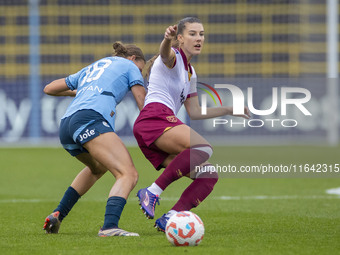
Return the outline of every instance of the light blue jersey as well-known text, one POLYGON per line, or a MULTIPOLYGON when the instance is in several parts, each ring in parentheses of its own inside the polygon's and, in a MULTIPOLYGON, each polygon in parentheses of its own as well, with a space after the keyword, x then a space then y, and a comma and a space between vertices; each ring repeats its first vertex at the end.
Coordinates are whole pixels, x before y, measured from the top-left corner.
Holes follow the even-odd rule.
POLYGON ((63 119, 82 109, 91 109, 96 111, 102 115, 114 130, 114 126, 116 107, 119 104, 131 87, 137 84, 144 85, 141 73, 137 66, 130 60, 120 57, 107 57, 97 61, 74 74, 67 77, 66 82, 67 86, 72 90, 78 89, 77 90, 76 96, 68 108, 65 114, 62 118, 63 119))

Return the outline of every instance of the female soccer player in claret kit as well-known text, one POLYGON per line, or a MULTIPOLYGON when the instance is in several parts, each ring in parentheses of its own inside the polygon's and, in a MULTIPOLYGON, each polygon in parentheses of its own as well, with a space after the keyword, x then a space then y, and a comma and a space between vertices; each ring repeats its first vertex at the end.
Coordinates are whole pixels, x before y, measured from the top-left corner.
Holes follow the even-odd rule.
MULTIPOLYGON (((193 17, 188 17, 183 19, 176 25, 167 28, 160 46, 160 53, 153 63, 149 75, 148 91, 145 100, 144 107, 134 125, 134 133, 141 151, 157 170, 166 168, 152 185, 138 191, 137 195, 142 209, 147 218, 155 218, 155 207, 159 200, 161 193, 173 182, 184 176, 190 177, 193 181, 184 191, 180 198, 171 210, 156 220, 155 227, 159 230, 164 232, 167 221, 176 211, 187 211, 197 206, 210 194, 218 180, 218 176, 213 166, 207 162, 213 152, 211 145, 201 136, 188 126, 180 121, 176 116, 181 106, 184 105, 191 119, 200 119, 211 118, 226 115, 232 115, 233 107, 225 107, 207 108, 207 114, 202 116, 198 98, 196 84, 197 78, 194 68, 189 64, 192 57, 200 54, 204 43, 204 29, 200 19, 193 17), (193 173, 196 166, 201 166, 201 170, 193 173), (177 43, 178 48, 171 47, 177 43)), ((246 106, 244 114, 239 117, 249 118, 249 112, 246 106)))
POLYGON ((58 233, 61 222, 68 214, 74 205, 94 184, 100 178, 108 171, 113 174, 116 180, 111 190, 107 202, 104 223, 98 234, 100 236, 138 236, 137 233, 129 232, 119 228, 118 223, 128 196, 137 183, 138 174, 126 147, 115 133, 114 128, 116 112, 116 107, 121 101, 129 90, 131 90, 139 109, 142 109, 146 93, 141 73, 145 63, 145 59, 141 49, 134 45, 123 45, 120 41, 113 44, 114 52, 112 57, 107 57, 99 60, 68 77, 56 80, 45 86, 44 93, 55 96, 76 96, 61 119, 60 130, 60 141, 65 150, 85 164, 85 168, 79 173, 65 193, 57 208, 46 219, 43 229, 48 233, 58 233))

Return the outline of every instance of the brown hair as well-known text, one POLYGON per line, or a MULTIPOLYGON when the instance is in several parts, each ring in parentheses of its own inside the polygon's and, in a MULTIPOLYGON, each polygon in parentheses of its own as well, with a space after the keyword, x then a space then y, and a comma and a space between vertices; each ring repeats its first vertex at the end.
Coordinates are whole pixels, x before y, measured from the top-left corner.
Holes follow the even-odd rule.
POLYGON ((112 55, 115 56, 126 58, 133 55, 136 57, 136 60, 143 60, 145 63, 146 61, 144 55, 141 49, 135 45, 131 44, 125 45, 122 43, 118 41, 113 44, 113 51, 112 55))
MULTIPOLYGON (((157 54, 155 55, 150 59, 146 62, 145 68, 143 70, 143 75, 144 79, 148 80, 150 75, 151 69, 154 63, 154 62, 159 55, 160 54, 157 54)), ((180 47, 179 46, 179 44, 178 40, 172 40, 171 45, 171 47, 176 48, 180 47)))
POLYGON ((185 18, 184 18, 178 22, 177 29, 177 35, 179 34, 183 34, 183 32, 186 27, 186 23, 197 23, 202 24, 202 23, 199 18, 193 17, 187 17, 185 18))
MULTIPOLYGON (((198 23, 202 24, 202 23, 199 18, 193 17, 186 17, 179 21, 177 25, 177 35, 179 34, 183 34, 183 32, 186 26, 186 23, 198 23)), ((156 55, 146 62, 146 67, 144 68, 145 72, 143 74, 144 78, 148 80, 150 75, 151 69, 153 65, 155 60, 159 55, 160 54, 156 54, 156 55)), ((177 48, 179 47, 179 42, 176 37, 176 39, 172 40, 171 45, 172 43, 172 47, 177 48)))

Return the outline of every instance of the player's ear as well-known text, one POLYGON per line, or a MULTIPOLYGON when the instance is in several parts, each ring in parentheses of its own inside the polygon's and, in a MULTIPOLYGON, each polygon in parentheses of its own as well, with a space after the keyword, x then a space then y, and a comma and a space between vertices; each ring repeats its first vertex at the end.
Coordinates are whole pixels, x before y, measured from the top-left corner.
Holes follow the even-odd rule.
POLYGON ((137 58, 135 57, 137 56, 133 55, 126 58, 132 61, 133 61, 137 58))
POLYGON ((183 35, 182 34, 178 34, 177 37, 178 42, 181 44, 182 44, 184 39, 183 40, 183 35))

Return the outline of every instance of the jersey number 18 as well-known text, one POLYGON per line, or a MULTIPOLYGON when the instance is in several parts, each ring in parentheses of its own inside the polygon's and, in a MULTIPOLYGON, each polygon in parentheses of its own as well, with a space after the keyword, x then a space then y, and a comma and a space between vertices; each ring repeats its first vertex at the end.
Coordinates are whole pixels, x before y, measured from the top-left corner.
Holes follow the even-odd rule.
POLYGON ((80 87, 84 85, 86 81, 88 83, 93 81, 99 79, 102 74, 103 74, 105 70, 112 62, 112 61, 108 59, 104 59, 95 63, 86 70, 86 73, 80 85, 80 87))

